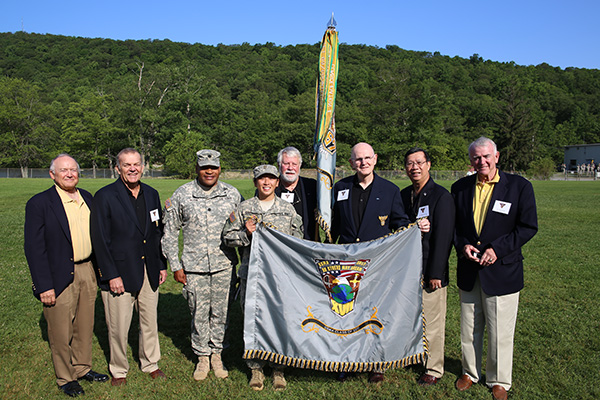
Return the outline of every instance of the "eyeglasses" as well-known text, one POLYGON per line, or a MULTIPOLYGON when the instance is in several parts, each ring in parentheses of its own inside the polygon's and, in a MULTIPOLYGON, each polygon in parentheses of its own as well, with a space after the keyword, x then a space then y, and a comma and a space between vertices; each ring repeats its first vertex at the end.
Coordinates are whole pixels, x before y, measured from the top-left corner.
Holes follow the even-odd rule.
POLYGON ((64 174, 69 173, 76 174, 78 173, 78 169, 74 168, 62 168, 58 169, 58 171, 59 173, 64 174))
POLYGON ((358 163, 366 162, 367 163, 372 162, 370 161, 374 160, 374 156, 365 156, 367 157, 359 158, 352 159, 353 162, 358 163))
POLYGON ((410 168, 411 167, 416 166, 421 167, 428 161, 411 161, 406 163, 406 167, 410 168))

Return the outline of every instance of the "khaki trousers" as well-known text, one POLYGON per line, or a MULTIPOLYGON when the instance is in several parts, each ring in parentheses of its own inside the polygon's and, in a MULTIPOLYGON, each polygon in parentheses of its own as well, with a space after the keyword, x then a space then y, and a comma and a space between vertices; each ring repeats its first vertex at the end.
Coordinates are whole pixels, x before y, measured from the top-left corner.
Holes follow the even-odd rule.
POLYGON ((477 278, 473 291, 466 291, 460 290, 461 312, 461 340, 463 373, 469 375, 474 382, 478 382, 481 378, 481 371, 484 331, 487 325, 488 341, 486 372, 486 383, 488 387, 499 385, 508 391, 511 387, 512 381, 512 372, 514 333, 518 309, 519 293, 497 296, 490 296, 484 293, 477 278))
POLYGON ((120 295, 103 290, 102 294, 108 331, 110 354, 109 370, 114 378, 125 378, 130 367, 127 358, 127 339, 133 313, 134 306, 139 314, 139 359, 142 372, 149 373, 159 368, 157 364, 160 359, 160 348, 158 336, 157 309, 159 294, 159 290, 153 291, 150 285, 145 270, 144 282, 139 292, 133 293, 126 292, 120 295))
POLYGON ((48 335, 56 377, 57 384, 61 386, 84 375, 91 369, 92 361, 92 342, 94 322, 94 309, 97 292, 97 284, 93 266, 91 262, 76 264, 74 270, 74 280, 56 299, 56 304, 51 307, 44 306, 43 313, 48 325, 48 335))
POLYGON ((426 373, 437 378, 441 378, 444 373, 444 352, 445 330, 447 299, 447 287, 443 287, 432 291, 430 288, 423 289, 423 309, 426 322, 425 334, 428 342, 429 355, 425 364, 426 373))

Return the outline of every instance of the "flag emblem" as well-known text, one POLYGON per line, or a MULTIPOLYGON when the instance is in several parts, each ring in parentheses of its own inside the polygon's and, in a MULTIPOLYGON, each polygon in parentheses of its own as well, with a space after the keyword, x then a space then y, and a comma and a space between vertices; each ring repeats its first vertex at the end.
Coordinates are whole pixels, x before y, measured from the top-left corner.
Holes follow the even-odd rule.
POLYGON ((354 307, 354 303, 357 299, 360 283, 371 261, 367 259, 349 261, 337 260, 315 259, 314 261, 320 274, 321 278, 330 300, 332 311, 340 316, 344 316, 352 311, 354 307))

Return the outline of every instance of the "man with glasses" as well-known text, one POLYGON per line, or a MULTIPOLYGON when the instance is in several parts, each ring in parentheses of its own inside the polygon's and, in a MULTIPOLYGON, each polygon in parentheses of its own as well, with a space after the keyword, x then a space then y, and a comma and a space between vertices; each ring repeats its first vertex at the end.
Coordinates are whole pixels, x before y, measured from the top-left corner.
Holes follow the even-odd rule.
POLYGON ((278 153, 277 161, 279 166, 280 178, 279 186, 275 189, 275 194, 283 199, 293 205, 297 213, 303 219, 304 233, 304 239, 316 241, 318 237, 318 228, 316 224, 317 192, 317 185, 315 179, 300 176, 300 169, 302 165, 302 156, 298 149, 294 147, 286 147, 278 153))
POLYGON ((49 174, 55 185, 47 190, 34 196, 27 202, 24 232, 24 247, 33 282, 33 294, 43 303, 43 313, 48 325, 48 335, 57 384, 62 392, 71 397, 81 395, 85 392, 78 381, 105 382, 109 376, 92 371, 92 340, 94 324, 94 307, 97 294, 97 281, 92 262, 92 244, 89 231, 92 194, 76 187, 79 181, 79 165, 69 154, 61 154, 51 161, 49 174))
POLYGON ((422 386, 430 386, 436 384, 444 373, 444 347, 446 312, 447 288, 449 281, 449 266, 448 261, 453 240, 455 213, 453 198, 447 190, 434 182, 429 173, 431 166, 431 162, 428 152, 421 148, 415 147, 405 153, 405 165, 407 174, 412 184, 401 191, 402 200, 409 219, 413 222, 423 218, 429 219, 431 226, 430 232, 424 233, 422 237, 423 283, 423 309, 426 322, 426 335, 428 342, 428 356, 425 364, 426 372, 418 379, 418 384, 422 386))
MULTIPOLYGON (((374 172, 374 168, 377 162, 377 155, 368 143, 358 143, 352 148, 349 162, 356 174, 345 178, 337 182, 334 187, 334 201, 332 225, 332 240, 341 244, 373 240, 391 233, 401 227, 407 226, 410 222, 405 212, 399 189, 395 184, 378 176, 374 172)), ((376 383, 384 381, 383 369, 369 373, 369 382, 376 383)), ((429 222, 425 219, 419 224, 422 231, 429 231, 429 222)), ((346 380, 347 374, 343 373, 337 378, 342 381, 346 380)))
POLYGON ((211 368, 217 378, 228 378, 228 370, 224 367, 221 357, 226 327, 230 293, 234 269, 238 262, 238 257, 235 249, 224 245, 221 239, 223 228, 229 216, 238 206, 242 198, 238 190, 229 184, 219 181, 221 171, 219 151, 205 149, 197 152, 196 179, 179 187, 165 203, 164 219, 165 225, 162 241, 163 254, 167 257, 176 281, 183 284, 183 293, 192 314, 191 333, 191 343, 193 352, 198 356, 198 362, 192 377, 198 381, 206 379, 211 368), (183 253, 179 259, 179 232, 183 230, 183 253))

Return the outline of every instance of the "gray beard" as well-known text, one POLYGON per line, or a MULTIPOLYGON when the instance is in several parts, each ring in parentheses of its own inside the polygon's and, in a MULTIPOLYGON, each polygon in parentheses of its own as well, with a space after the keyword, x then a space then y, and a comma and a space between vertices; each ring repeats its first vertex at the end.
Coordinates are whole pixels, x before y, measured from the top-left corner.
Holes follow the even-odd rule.
POLYGON ((294 175, 294 177, 290 180, 285 174, 281 174, 280 177, 283 182, 287 184, 291 184, 297 181, 298 179, 298 175, 294 175))

